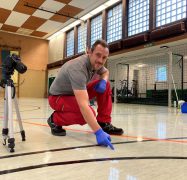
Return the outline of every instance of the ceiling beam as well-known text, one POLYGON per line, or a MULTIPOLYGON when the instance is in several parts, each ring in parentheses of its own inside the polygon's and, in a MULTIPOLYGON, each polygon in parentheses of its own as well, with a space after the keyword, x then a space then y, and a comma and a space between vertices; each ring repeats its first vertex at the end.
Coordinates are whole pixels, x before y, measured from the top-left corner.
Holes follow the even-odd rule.
POLYGON ((56 12, 51 11, 43 8, 43 7, 40 8, 33 5, 27 2, 27 3, 24 4, 24 6, 35 9, 40 10, 46 12, 47 12, 58 15, 70 18, 78 20, 81 20, 77 17, 75 17, 68 15, 70 14, 64 14, 56 12))

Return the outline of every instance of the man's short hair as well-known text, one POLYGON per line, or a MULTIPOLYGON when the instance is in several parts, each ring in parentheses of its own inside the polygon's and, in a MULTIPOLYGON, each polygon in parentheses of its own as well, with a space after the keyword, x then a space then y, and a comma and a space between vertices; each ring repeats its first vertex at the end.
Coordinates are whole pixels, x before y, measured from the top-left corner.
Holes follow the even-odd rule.
POLYGON ((108 48, 109 49, 108 43, 104 40, 100 39, 98 39, 98 41, 97 39, 93 45, 92 45, 91 49, 92 53, 95 49, 97 45, 100 45, 104 47, 104 48, 108 48))

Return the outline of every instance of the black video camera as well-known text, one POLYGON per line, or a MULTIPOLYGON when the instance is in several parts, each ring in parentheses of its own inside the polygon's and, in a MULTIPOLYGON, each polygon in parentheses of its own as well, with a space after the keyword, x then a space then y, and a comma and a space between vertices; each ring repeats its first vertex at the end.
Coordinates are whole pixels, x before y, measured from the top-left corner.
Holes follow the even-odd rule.
POLYGON ((18 55, 14 54, 7 56, 6 60, 3 62, 2 67, 2 74, 3 80, 7 80, 11 78, 11 75, 15 74, 14 73, 15 68, 18 72, 19 73, 23 74, 24 73, 28 70, 27 69, 26 65, 24 65, 21 61, 20 57, 18 55))

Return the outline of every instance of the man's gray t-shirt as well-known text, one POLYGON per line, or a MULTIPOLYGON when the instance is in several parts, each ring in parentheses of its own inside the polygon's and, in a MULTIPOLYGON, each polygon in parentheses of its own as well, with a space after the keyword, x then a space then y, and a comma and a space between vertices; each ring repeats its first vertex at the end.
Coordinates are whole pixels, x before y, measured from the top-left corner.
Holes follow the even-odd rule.
POLYGON ((106 71, 106 68, 104 67, 97 71, 94 71, 92 68, 88 55, 84 55, 82 56, 77 58, 69 61, 64 64, 61 68, 55 79, 52 84, 50 88, 49 93, 51 95, 73 95, 73 89, 76 90, 86 90, 86 86, 89 81, 90 81, 94 74, 101 74, 106 71))

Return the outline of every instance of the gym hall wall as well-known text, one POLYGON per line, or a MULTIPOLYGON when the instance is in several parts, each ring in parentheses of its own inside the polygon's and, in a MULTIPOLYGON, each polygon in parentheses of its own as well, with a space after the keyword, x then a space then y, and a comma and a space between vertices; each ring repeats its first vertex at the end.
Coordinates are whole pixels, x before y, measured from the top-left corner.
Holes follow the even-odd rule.
MULTIPOLYGON (((41 98, 46 97, 47 93, 47 78, 46 69, 48 61, 48 41, 46 40, 24 36, 12 34, 10 33, 0 32, 0 51, 4 50, 8 50, 13 51, 15 50, 20 52, 20 56, 23 63, 27 66, 27 70, 24 74, 20 74, 18 75, 17 94, 18 97, 26 97, 41 98)), ((1 58, 1 54, 0 57, 0 62, 2 61, 1 58)))

